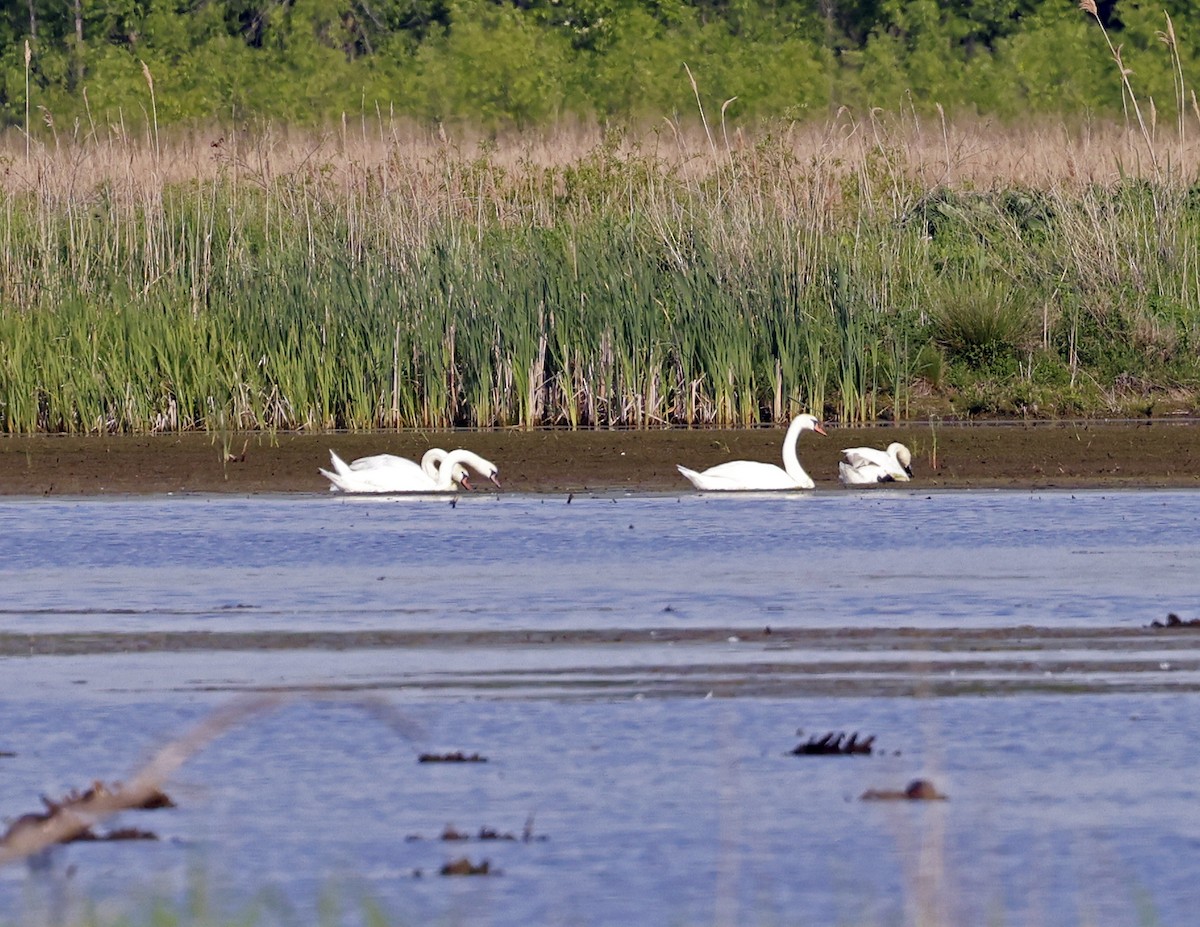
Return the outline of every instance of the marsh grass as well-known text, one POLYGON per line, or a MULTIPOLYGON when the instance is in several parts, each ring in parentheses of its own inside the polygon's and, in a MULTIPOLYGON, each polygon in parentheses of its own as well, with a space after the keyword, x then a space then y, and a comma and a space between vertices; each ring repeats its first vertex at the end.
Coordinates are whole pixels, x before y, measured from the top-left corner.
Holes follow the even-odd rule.
MULTIPOLYGON (((378 117, 354 131, 293 134, 272 126, 135 137, 116 124, 36 140, 28 159, 8 148, 0 193, 5 221, 0 237, 0 430, 7 433, 369 429, 415 427, 640 427, 778 422, 805 408, 852 423, 911 414, 917 382, 947 395, 979 365, 970 340, 1019 354, 1034 329, 1046 354, 1097 409, 1121 404, 1121 375, 1169 385, 1187 403, 1200 385, 1199 203, 1194 195, 1196 152, 1181 136, 1145 179, 1128 172, 1145 137, 1117 127, 999 129, 978 124, 923 126, 914 118, 839 114, 824 125, 770 127, 758 137, 724 125, 599 135, 582 128, 552 134, 455 141, 378 117), (940 344, 960 376, 929 375, 940 344)), ((991 379, 1001 409, 1014 384, 991 379)))

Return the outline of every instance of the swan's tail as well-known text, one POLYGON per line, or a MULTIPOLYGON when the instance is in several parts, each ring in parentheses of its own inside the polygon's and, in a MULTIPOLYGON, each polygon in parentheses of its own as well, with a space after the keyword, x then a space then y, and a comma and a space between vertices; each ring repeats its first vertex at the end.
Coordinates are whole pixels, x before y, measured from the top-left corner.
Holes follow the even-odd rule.
POLYGON ((321 474, 331 481, 331 490, 340 490, 347 491, 342 479, 353 473, 348 466, 331 448, 330 453, 331 461, 335 472, 331 472, 323 468, 318 468, 321 474))
POLYGON ((350 467, 331 449, 330 454, 332 465, 334 469, 339 475, 346 476, 352 472, 350 467))
POLYGON ((681 465, 677 465, 677 470, 697 488, 702 488, 701 483, 702 477, 698 472, 685 467, 681 465))
POLYGON ((318 468, 320 473, 328 479, 331 482, 330 491, 336 491, 340 489, 344 491, 344 488, 341 483, 341 479, 340 475, 331 472, 323 468, 318 468))

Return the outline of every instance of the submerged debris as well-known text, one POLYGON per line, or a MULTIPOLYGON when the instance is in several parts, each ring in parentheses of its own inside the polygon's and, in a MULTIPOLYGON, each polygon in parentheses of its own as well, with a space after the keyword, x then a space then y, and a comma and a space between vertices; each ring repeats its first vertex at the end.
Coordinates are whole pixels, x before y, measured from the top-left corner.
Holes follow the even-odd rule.
POLYGON ((439 838, 444 841, 465 841, 473 839, 483 840, 499 840, 514 841, 518 839, 511 833, 502 833, 491 827, 483 826, 479 829, 477 836, 473 838, 470 834, 458 830, 451 825, 447 825, 439 838))
POLYGON ((477 753, 468 755, 461 751, 456 751, 451 753, 439 754, 423 753, 419 755, 418 762, 423 763, 479 763, 488 762, 487 758, 477 753))
POLYGON ((1148 627, 1155 628, 1164 628, 1168 627, 1177 628, 1200 628, 1200 619, 1191 619, 1187 620, 1181 619, 1176 613, 1169 613, 1165 622, 1156 619, 1151 622, 1148 627))
MULTIPOLYGON (((535 835, 533 828, 534 817, 530 814, 519 837, 511 832, 504 832, 488 826, 481 826, 474 836, 451 825, 447 824, 437 839, 450 842, 475 840, 484 841, 519 841, 527 843, 544 841, 549 838, 544 835, 535 835)), ((417 842, 425 838, 418 834, 410 834, 405 839, 409 842, 417 842)))
POLYGON ((466 856, 445 863, 441 868, 439 873, 444 876, 469 876, 499 874, 499 870, 492 871, 490 861, 486 859, 478 864, 473 864, 466 856))
POLYGON ((89 828, 73 839, 77 841, 119 841, 142 840, 159 840, 158 835, 150 831, 132 827, 125 827, 116 829, 100 834, 96 834, 89 828))
MULTIPOLYGON (((829 732, 820 737, 815 735, 798 745, 790 752, 794 755, 853 755, 857 754, 868 755, 872 753, 872 746, 875 739, 874 734, 859 740, 859 732, 853 732, 848 736, 843 732, 829 732)), ((797 731, 798 736, 803 732, 797 731)))
POLYGON ((860 800, 945 800, 949 797, 939 792, 934 784, 926 779, 915 779, 903 790, 881 790, 869 789, 860 796, 860 800))

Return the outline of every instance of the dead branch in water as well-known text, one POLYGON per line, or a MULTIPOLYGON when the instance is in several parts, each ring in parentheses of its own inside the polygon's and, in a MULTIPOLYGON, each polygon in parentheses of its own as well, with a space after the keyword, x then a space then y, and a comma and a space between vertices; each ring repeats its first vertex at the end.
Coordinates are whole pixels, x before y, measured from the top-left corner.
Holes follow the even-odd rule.
MULTIPOLYGON (((14 821, 0 839, 0 866, 31 857, 54 845, 75 840, 100 839, 91 829, 94 824, 121 811, 165 807, 170 801, 163 789, 170 776, 190 758, 229 730, 251 719, 275 710, 297 696, 272 693, 238 698, 213 712, 181 736, 169 742, 148 760, 128 782, 107 786, 97 780, 84 792, 72 792, 58 802, 42 797, 46 810, 21 816, 14 821)), ((416 724, 381 700, 361 699, 353 703, 408 740, 418 733, 416 724)), ((105 835, 105 839, 117 839, 117 833, 131 840, 134 830, 124 829, 105 835)))
POLYGON ((13 823, 0 841, 0 866, 29 857, 56 844, 83 838, 92 824, 122 811, 153 807, 166 796, 162 789, 166 781, 186 760, 231 728, 251 717, 278 708, 282 697, 271 695, 238 700, 214 712, 182 736, 170 742, 156 753, 127 783, 104 787, 99 782, 82 794, 73 793, 61 802, 44 801, 48 807, 46 813, 25 815, 13 823))

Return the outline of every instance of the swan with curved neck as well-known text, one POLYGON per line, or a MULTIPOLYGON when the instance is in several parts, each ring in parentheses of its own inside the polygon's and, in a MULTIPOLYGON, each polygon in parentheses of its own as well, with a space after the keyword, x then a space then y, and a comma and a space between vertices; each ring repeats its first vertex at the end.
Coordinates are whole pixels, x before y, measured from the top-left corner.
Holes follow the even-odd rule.
POLYGON ((332 471, 321 468, 320 472, 330 480, 333 488, 352 493, 450 492, 460 483, 470 488, 465 467, 469 467, 499 486, 498 467, 470 450, 458 449, 445 454, 438 467, 434 453, 440 449, 434 449, 425 455, 423 463, 430 462, 437 476, 432 476, 413 461, 391 455, 375 455, 369 458, 360 458, 348 465, 331 450, 332 471))
POLYGON ((908 481, 912 475, 910 451, 903 443, 893 442, 885 450, 863 447, 844 449, 842 452, 846 460, 839 462, 839 480, 845 485, 864 485, 883 482, 898 481, 908 481))
POLYGON ((801 432, 813 431, 821 435, 826 434, 819 419, 813 415, 801 414, 791 421, 783 442, 783 457, 784 467, 755 461, 733 461, 721 464, 700 472, 678 465, 676 469, 697 488, 705 491, 778 490, 812 489, 815 484, 800 464, 796 448, 801 432))

